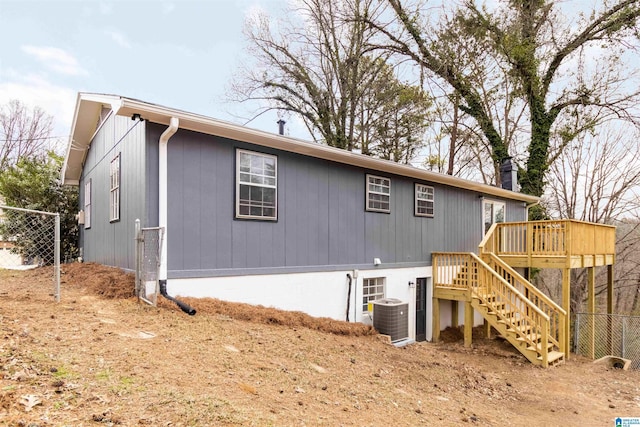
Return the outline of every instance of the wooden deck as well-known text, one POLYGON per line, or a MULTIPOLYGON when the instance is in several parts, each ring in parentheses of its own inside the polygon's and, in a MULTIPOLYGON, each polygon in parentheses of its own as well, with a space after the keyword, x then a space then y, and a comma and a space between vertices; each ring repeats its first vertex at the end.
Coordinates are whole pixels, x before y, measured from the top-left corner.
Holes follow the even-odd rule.
MULTIPOLYGON (((465 302, 465 345, 471 345, 471 326, 474 310, 482 314, 485 319, 485 325, 491 325, 533 363, 546 367, 564 360, 568 357, 570 331, 569 312, 570 293, 569 272, 571 268, 589 268, 589 278, 594 276, 594 267, 608 266, 608 311, 612 307, 613 267, 615 260, 615 227, 573 220, 537 221, 494 224, 479 246, 479 255, 472 253, 433 253, 434 295, 433 314, 434 340, 438 340, 440 329, 439 300, 450 300, 454 306, 453 315, 457 324, 458 302, 465 302), (513 269, 515 267, 557 268, 563 270, 563 290, 562 307, 554 302, 513 269)), ((590 306, 594 305, 595 294, 591 281, 589 291, 590 306)))
POLYGON ((513 267, 558 268, 583 268, 610 265, 615 264, 615 226, 597 224, 573 220, 558 220, 556 221, 535 221, 504 223, 494 224, 494 230, 489 232, 479 247, 480 254, 491 251, 513 267))

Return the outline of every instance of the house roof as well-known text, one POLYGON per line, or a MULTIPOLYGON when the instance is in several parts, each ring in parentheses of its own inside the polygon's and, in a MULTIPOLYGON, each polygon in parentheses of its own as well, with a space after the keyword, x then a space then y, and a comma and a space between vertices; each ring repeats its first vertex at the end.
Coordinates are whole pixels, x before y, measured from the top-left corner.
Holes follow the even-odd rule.
POLYGON ((98 127, 101 111, 105 106, 113 110, 114 114, 130 117, 138 113, 144 120, 168 126, 171 118, 175 117, 179 119, 179 128, 241 141, 285 151, 383 172, 475 191, 488 195, 531 203, 537 202, 539 198, 460 178, 372 157, 290 137, 258 130, 200 115, 120 96, 90 93, 78 93, 70 138, 61 175, 65 184, 78 185, 88 147, 98 127))

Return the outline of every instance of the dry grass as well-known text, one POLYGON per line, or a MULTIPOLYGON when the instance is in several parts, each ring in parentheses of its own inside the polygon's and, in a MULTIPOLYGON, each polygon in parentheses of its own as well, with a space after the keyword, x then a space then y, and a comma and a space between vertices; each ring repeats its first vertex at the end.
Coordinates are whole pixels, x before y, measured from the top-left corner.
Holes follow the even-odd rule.
POLYGON ((168 301, 155 308, 140 304, 131 296, 132 276, 94 264, 64 266, 62 302, 56 305, 51 296, 51 270, 12 272, 0 270, 0 426, 22 427, 77 426, 292 426, 309 425, 344 426, 473 424, 478 425, 609 425, 615 416, 637 416, 640 412, 640 373, 609 370, 576 357, 563 366, 544 370, 531 365, 504 341, 475 339, 473 349, 463 348, 457 329, 442 333, 450 342, 439 344, 421 343, 397 349, 373 337, 370 329, 326 319, 314 319, 302 314, 212 300, 184 299, 199 310, 197 316, 187 316, 168 301))
MULTIPOLYGON (((358 323, 349 323, 328 318, 317 318, 301 312, 280 310, 272 308, 238 303, 232 303, 212 298, 179 298, 193 307, 201 314, 222 315, 238 320, 273 325, 280 325, 290 327, 303 327, 312 330, 347 336, 358 336, 375 335, 376 331, 371 326, 358 323)), ((87 292, 110 299, 119 299, 134 298, 134 276, 115 268, 106 267, 93 263, 80 264, 76 263, 64 266, 64 283, 73 286, 80 286, 87 292)), ((159 298, 159 306, 171 310, 180 310, 174 303, 163 298, 159 298)))

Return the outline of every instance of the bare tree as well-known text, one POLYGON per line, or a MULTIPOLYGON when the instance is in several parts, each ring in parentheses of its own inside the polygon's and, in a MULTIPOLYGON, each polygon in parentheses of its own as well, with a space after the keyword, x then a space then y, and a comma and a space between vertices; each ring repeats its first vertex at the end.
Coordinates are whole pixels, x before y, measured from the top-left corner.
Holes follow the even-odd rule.
POLYGON ((555 217, 577 219, 585 221, 608 224, 630 217, 640 208, 640 159, 634 155, 640 151, 640 132, 629 126, 620 126, 620 123, 612 123, 593 132, 579 135, 550 167, 548 177, 548 187, 544 199, 549 212, 555 217))
MULTIPOLYGON (((493 163, 497 166, 510 156, 509 139, 516 130, 508 120, 502 132, 491 110, 496 104, 483 102, 483 89, 509 90, 526 108, 527 127, 519 130, 527 135, 520 167, 522 192, 539 196, 543 194, 545 177, 548 167, 574 137, 613 116, 635 121, 634 109, 639 95, 638 84, 628 84, 635 78, 636 69, 624 66, 624 52, 637 46, 636 32, 640 3, 636 0, 619 0, 600 4, 597 9, 581 14, 560 1, 546 0, 530 0, 522 2, 500 1, 491 8, 478 6, 475 0, 466 0, 440 25, 426 21, 424 5, 397 0, 387 0, 396 14, 393 20, 369 20, 370 24, 387 36, 387 41, 382 48, 407 56, 461 96, 460 108, 474 118, 490 148, 493 163), (452 48, 453 40, 476 53, 464 56, 452 48)), ((516 139, 524 139, 521 133, 516 139)))
POLYGON ((289 10, 284 20, 276 21, 263 14, 253 15, 244 29, 249 42, 249 51, 255 61, 243 69, 231 86, 231 97, 238 101, 251 100, 261 102, 257 115, 272 110, 299 115, 316 141, 347 150, 359 149, 364 154, 379 155, 405 162, 415 154, 415 144, 421 144, 426 112, 430 104, 423 92, 408 89, 397 79, 389 62, 390 53, 371 50, 376 33, 365 23, 365 18, 378 16, 384 9, 374 0, 301 0, 296 3, 297 8, 289 10), (407 118, 402 125, 413 124, 408 130, 412 137, 407 137, 405 131, 399 132, 400 120, 392 125, 389 121, 390 114, 407 118), (396 132, 384 132, 380 126, 383 121, 395 128, 396 132), (407 149, 400 157, 393 154, 399 146, 407 149), (405 99, 397 103, 400 91, 405 99))
POLYGON ((30 110, 19 100, 11 100, 6 105, 0 106, 0 173, 16 163, 19 159, 33 156, 37 154, 43 154, 48 145, 53 127, 53 117, 37 106, 30 110))
MULTIPOLYGON (((640 159, 634 155, 640 150, 640 132, 632 127, 613 122, 591 133, 581 134, 571 142, 549 169, 547 190, 543 199, 549 213, 554 217, 569 218, 617 225, 615 281, 616 287, 615 311, 629 313, 638 311, 640 287, 640 222, 637 216, 640 211, 640 159)), ((572 310, 579 311, 585 307, 587 279, 585 270, 572 270, 572 310)), ((540 276, 540 284, 556 295, 559 291, 557 273, 545 271, 540 276)), ((600 268, 596 277, 596 294, 603 294, 607 290, 606 272, 600 268)))

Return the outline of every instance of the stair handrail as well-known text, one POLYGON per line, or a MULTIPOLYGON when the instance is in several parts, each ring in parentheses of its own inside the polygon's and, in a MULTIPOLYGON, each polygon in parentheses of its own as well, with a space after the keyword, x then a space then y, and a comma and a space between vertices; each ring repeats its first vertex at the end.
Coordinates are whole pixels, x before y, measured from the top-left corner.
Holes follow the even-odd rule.
POLYGON ((493 252, 485 252, 484 254, 490 258, 497 263, 526 287, 529 292, 533 293, 537 297, 542 300, 556 311, 557 311, 566 316, 566 311, 549 297, 532 284, 508 264, 493 252))
POLYGON ((498 223, 493 223, 488 231, 487 231, 479 245, 479 253, 482 254, 486 252, 495 252, 494 248, 489 248, 486 250, 487 245, 491 240, 492 246, 495 246, 495 242, 493 241, 496 228, 498 227, 498 223))
MULTIPOLYGON (((548 366, 548 350, 550 323, 550 317, 542 310, 534 304, 523 294, 500 275, 488 264, 474 253, 470 253, 471 257, 486 271, 496 279, 530 310, 536 314, 541 321, 537 323, 531 319, 532 315, 524 315, 533 325, 539 329, 534 333, 540 337, 540 353, 542 360, 543 366, 548 366)), ((529 337, 530 333, 524 333, 519 330, 516 333, 530 346, 537 348, 538 343, 529 337)), ((472 291, 479 298, 483 299, 476 290, 481 284, 479 282, 476 287, 472 287, 472 291)))
MULTIPOLYGON (((550 339, 562 352, 566 352, 564 348, 564 334, 567 315, 566 311, 545 294, 527 280, 496 254, 489 252, 485 252, 484 256, 487 256, 509 274, 515 278, 522 286, 540 302, 546 304, 550 312, 557 316, 557 336, 552 333, 550 339)), ((531 296, 527 297, 525 294, 526 298, 543 311, 550 317, 550 326, 552 323, 550 314, 532 300, 531 296)))
POLYGON ((474 259, 500 281, 512 292, 521 299, 535 312, 549 322, 549 316, 545 313, 538 307, 526 298, 518 289, 514 287, 494 270, 494 269, 474 253, 470 253, 471 257, 474 259))

